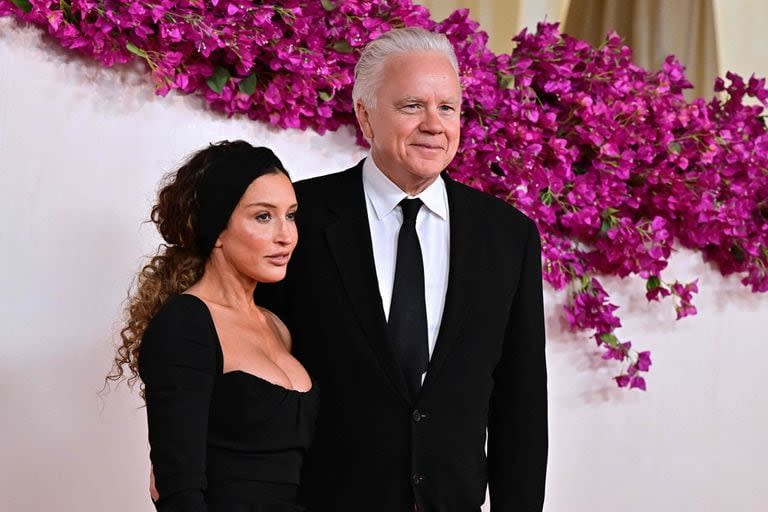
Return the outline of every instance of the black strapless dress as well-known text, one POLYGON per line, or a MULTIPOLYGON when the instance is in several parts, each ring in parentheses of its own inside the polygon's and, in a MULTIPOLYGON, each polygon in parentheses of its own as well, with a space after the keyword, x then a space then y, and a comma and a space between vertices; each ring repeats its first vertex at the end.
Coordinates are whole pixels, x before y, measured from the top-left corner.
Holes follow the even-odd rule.
POLYGON ((204 302, 191 295, 173 295, 148 325, 141 344, 139 360, 140 376, 145 385, 149 438, 156 485, 160 498, 154 505, 159 512, 295 512, 303 510, 296 502, 302 459, 312 439, 318 406, 318 391, 315 383, 307 393, 289 390, 243 371, 222 373, 223 363, 221 348, 210 313, 204 302))

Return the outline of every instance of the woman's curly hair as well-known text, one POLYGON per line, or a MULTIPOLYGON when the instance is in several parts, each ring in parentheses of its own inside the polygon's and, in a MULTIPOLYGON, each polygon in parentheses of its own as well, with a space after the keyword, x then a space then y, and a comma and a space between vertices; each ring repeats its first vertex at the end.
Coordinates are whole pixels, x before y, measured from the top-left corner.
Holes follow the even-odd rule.
MULTIPOLYGON (((134 285, 129 291, 124 313, 124 323, 120 333, 121 341, 117 348, 112 371, 105 377, 105 383, 126 379, 129 386, 133 386, 139 378, 138 369, 138 359, 141 340, 149 323, 170 295, 181 293, 198 281, 204 272, 205 260, 200 256, 196 241, 196 234, 198 206, 196 196, 198 182, 210 163, 226 152, 251 145, 243 141, 223 141, 209 146, 191 155, 179 169, 168 174, 163 178, 156 203, 152 206, 150 218, 157 228, 165 242, 159 246, 156 252, 137 274, 134 285)), ((139 391, 143 397, 143 388, 139 391)))

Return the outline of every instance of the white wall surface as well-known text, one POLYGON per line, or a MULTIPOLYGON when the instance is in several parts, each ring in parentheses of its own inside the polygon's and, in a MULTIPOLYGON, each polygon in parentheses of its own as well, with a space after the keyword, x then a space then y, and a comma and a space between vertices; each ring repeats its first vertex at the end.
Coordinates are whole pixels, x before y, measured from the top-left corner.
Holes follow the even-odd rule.
MULTIPOLYGON (((229 119, 206 110, 199 99, 177 96, 155 97, 141 69, 105 69, 64 52, 41 37, 39 32, 0 18, 0 281, 4 298, 0 314, 0 398, 2 413, 0 444, 0 511, 148 512, 153 509, 146 494, 148 466, 145 417, 139 398, 123 386, 101 398, 97 394, 110 366, 123 298, 142 257, 159 242, 152 225, 145 223, 160 174, 173 169, 190 152, 216 139, 238 138, 273 147, 297 179, 348 167, 362 155, 349 130, 320 137, 312 132, 280 131, 244 119, 229 119)), ((566 332, 560 309, 563 296, 547 292, 551 447, 546 512, 673 511, 722 512, 760 512, 768 501, 768 442, 768 400, 762 390, 768 356, 768 296, 753 296, 733 278, 723 278, 695 253, 677 252, 668 279, 700 277, 699 315, 676 323, 670 306, 644 303, 642 281, 608 280, 623 313, 622 336, 654 352, 648 393, 618 391, 609 379, 617 368, 600 360, 585 335, 566 332)))
POLYGON ((720 66, 720 75, 724 77, 727 71, 734 71, 747 80, 753 72, 757 78, 765 78, 768 74, 768 46, 766 42, 765 21, 768 17, 768 3, 763 0, 713 0, 713 4, 718 43, 718 58, 720 66))

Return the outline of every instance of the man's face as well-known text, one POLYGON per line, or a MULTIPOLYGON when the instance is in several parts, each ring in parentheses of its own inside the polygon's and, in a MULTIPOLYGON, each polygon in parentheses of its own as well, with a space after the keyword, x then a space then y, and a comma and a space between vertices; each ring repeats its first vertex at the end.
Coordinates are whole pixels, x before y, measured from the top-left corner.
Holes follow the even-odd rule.
POLYGON ((389 57, 384 65, 382 74, 376 94, 376 107, 370 108, 358 102, 356 111, 361 128, 371 145, 371 153, 375 163, 395 184, 412 195, 419 192, 435 180, 453 159, 458 147, 460 132, 460 87, 457 75, 447 58, 438 52, 427 51, 398 54, 389 57))

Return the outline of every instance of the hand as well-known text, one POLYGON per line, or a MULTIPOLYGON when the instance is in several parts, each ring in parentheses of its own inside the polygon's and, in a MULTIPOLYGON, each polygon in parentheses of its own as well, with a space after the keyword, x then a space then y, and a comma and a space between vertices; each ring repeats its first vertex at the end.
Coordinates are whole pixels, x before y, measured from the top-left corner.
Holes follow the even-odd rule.
POLYGON ((159 499, 159 494, 156 488, 155 483, 154 471, 152 466, 150 466, 149 485, 149 491, 151 499, 155 502, 159 499))

